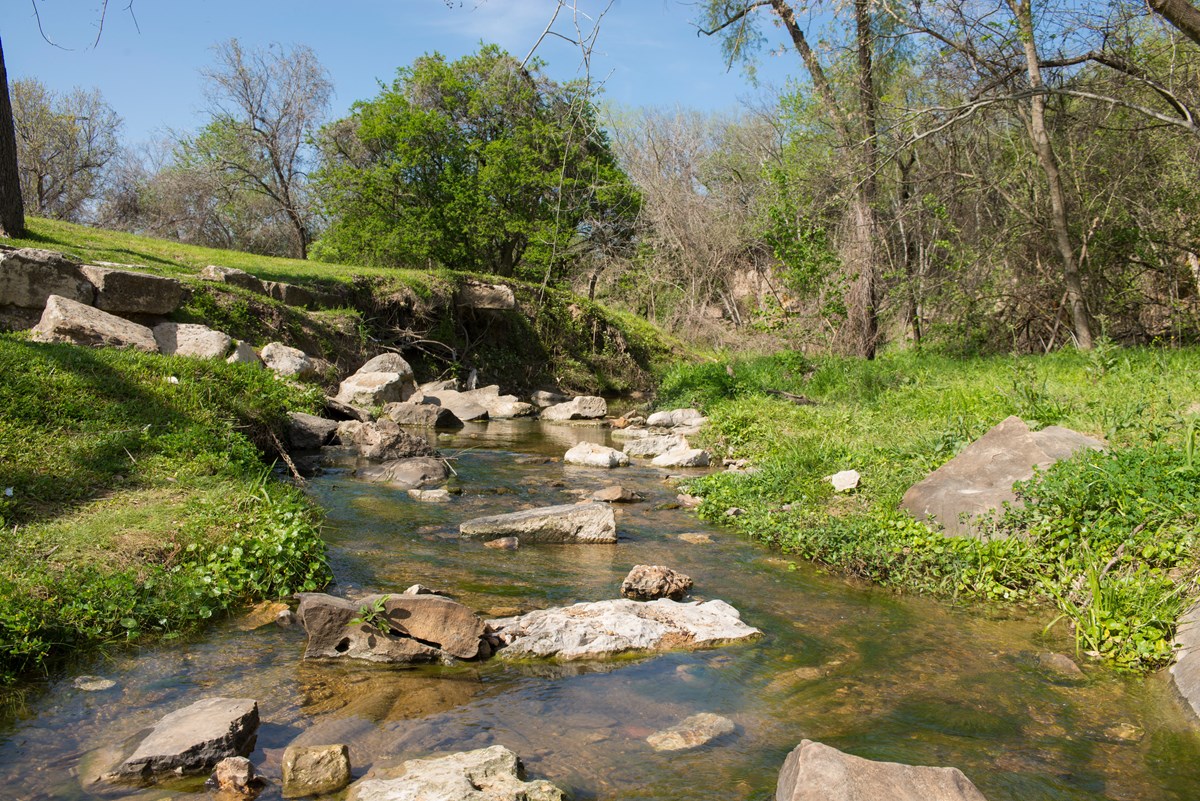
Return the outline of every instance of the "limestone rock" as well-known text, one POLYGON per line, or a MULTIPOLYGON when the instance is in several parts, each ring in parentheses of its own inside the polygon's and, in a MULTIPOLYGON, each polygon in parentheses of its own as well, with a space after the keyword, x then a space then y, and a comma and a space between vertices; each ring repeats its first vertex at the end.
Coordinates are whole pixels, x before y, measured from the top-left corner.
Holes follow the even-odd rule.
POLYGON ((258 790, 255 771, 249 759, 245 757, 238 756, 226 758, 217 763, 213 772, 206 784, 220 794, 233 795, 254 795, 258 790))
POLYGON ((441 459, 430 457, 414 457, 383 462, 379 464, 360 467, 355 474, 358 478, 376 483, 383 483, 399 489, 415 489, 433 486, 443 483, 449 476, 449 469, 441 459))
POLYGON ((1191 607, 1179 620, 1174 643, 1176 647, 1176 662, 1170 669, 1172 685, 1195 715, 1200 716, 1200 603, 1191 607))
POLYGON ((859 473, 855 470, 844 470, 829 476, 828 479, 831 483, 835 492, 847 492, 858 487, 861 477, 859 473))
POLYGON ((407 492, 410 497, 418 501, 428 503, 442 503, 449 502, 451 498, 451 493, 446 489, 440 488, 438 489, 409 489, 407 492))
POLYGON ((448 657, 466 659, 487 656, 490 650, 482 638, 486 630, 484 622, 467 607, 440 595, 371 595, 357 602, 320 593, 301 593, 298 616, 309 637, 303 658, 355 658, 378 662, 426 662, 447 661, 448 657), (363 609, 373 609, 382 598, 382 613, 389 627, 385 632, 368 623, 352 624, 351 620, 359 617, 363 609))
POLYGON ((94 305, 98 308, 116 314, 168 315, 177 310, 183 301, 183 286, 178 280, 146 273, 116 269, 94 265, 85 265, 80 268, 83 274, 95 287, 94 305))
POLYGON ((249 343, 242 341, 238 341, 235 346, 233 351, 226 359, 227 363, 232 364, 247 364, 262 368, 263 364, 256 351, 249 343))
POLYGON ((282 763, 282 793, 284 798, 293 798, 334 793, 347 786, 351 779, 351 767, 348 748, 345 744, 311 746, 289 745, 285 750, 282 763))
POLYGON ((369 774, 353 784, 347 796, 347 801, 563 801, 564 796, 561 790, 545 780, 526 782, 523 766, 515 753, 499 744, 485 749, 417 760, 409 760, 393 768, 373 768, 369 774))
POLYGON ((415 375, 412 367, 400 354, 392 352, 385 352, 370 359, 359 368, 355 373, 386 372, 397 373, 404 379, 411 382, 415 382, 415 375))
POLYGON ((689 448, 687 441, 684 437, 672 434, 665 435, 649 435, 626 442, 623 450, 630 457, 652 458, 677 449, 689 448))
POLYGON ((290 347, 278 342, 271 342, 263 348, 260 355, 262 360, 267 367, 280 376, 302 380, 314 380, 320 377, 319 365, 314 359, 298 349, 290 347))
POLYGON ((265 293, 270 297, 286 305, 296 307, 306 307, 311 309, 326 308, 333 308, 343 304, 343 299, 332 293, 282 282, 267 281, 263 283, 265 293))
POLYGON ((622 582, 621 595, 634 600, 647 601, 662 598, 669 598, 676 601, 680 600, 693 588, 693 580, 688 576, 661 565, 636 565, 622 582))
POLYGON ((486 284, 475 282, 467 282, 459 290, 456 297, 456 305, 464 308, 495 310, 512 310, 516 308, 515 294, 510 287, 504 285, 486 284))
POLYGON ((329 443, 339 428, 339 424, 333 421, 310 414, 297 412, 290 412, 288 418, 287 438, 292 447, 299 450, 315 450, 329 443))
POLYGON ((101 692, 112 688, 116 686, 116 682, 112 680, 97 676, 87 675, 76 676, 72 683, 75 688, 85 692, 101 692))
POLYGON ((470 539, 490 540, 501 537, 516 536, 524 543, 590 543, 608 544, 617 542, 615 520, 612 509, 607 504, 592 502, 583 504, 572 504, 541 508, 468 520, 460 525, 460 536, 470 539))
POLYGON ((1061 459, 1088 448, 1103 449, 1105 443, 1067 429, 1054 426, 1033 433, 1020 418, 1014 416, 1006 419, 969 445, 959 454, 910 488, 903 497, 901 506, 919 520, 933 519, 950 536, 975 535, 972 522, 975 517, 1017 502, 1013 483, 1031 478, 1035 467, 1043 469, 1061 459))
POLYGON ((449 410, 457 418, 463 422, 480 421, 488 419, 488 412, 487 408, 465 393, 461 393, 455 390, 446 389, 435 391, 422 391, 413 396, 413 400, 425 404, 449 410))
POLYGON ((353 405, 342 402, 333 397, 326 396, 324 412, 331 418, 338 420, 349 420, 367 423, 374 419, 369 411, 353 405))
POLYGON ((488 419, 510 419, 532 415, 536 410, 532 404, 521 402, 515 395, 502 395, 495 384, 484 387, 459 393, 462 399, 474 403, 488 411, 488 419))
POLYGON ((678 751, 695 749, 736 731, 736 724, 728 718, 710 713, 700 713, 689 717, 672 727, 652 734, 647 737, 648 744, 656 751, 678 751))
POLYGON ((539 408, 543 408, 556 405, 570 400, 569 396, 555 391, 538 390, 533 392, 530 398, 532 404, 539 408))
POLYGON ((687 532, 677 535, 679 539, 690 544, 697 545, 710 544, 713 542, 712 537, 708 534, 697 532, 687 532))
POLYGON ((236 623, 236 628, 240 631, 252 631, 278 621, 280 615, 286 611, 290 611, 286 603, 264 600, 251 608, 249 612, 236 623))
POLYGON ((48 299, 39 324, 33 329, 32 339, 42 342, 62 342, 91 347, 126 347, 150 353, 158 353, 158 346, 150 329, 109 313, 64 297, 53 295, 48 299))
POLYGON ((358 434, 364 423, 357 420, 342 420, 337 422, 337 429, 334 438, 337 444, 348 446, 353 446, 356 442, 358 434))
POLYGON ((437 455, 436 451, 425 439, 411 434, 389 419, 382 419, 378 421, 360 424, 355 439, 360 455, 365 458, 375 460, 394 460, 418 457, 433 457, 437 455))
POLYGON ((335 399, 343 403, 354 406, 368 408, 406 400, 412 393, 413 381, 397 372, 358 372, 342 381, 335 399))
POLYGON ((646 419, 646 424, 651 427, 660 427, 673 428, 679 426, 692 426, 697 425, 698 421, 703 420, 704 416, 700 411, 693 408, 687 408, 653 413, 646 419))
POLYGON ((629 457, 624 453, 608 447, 585 441, 577 444, 568 450, 563 458, 564 463, 583 466, 606 468, 625 466, 629 465, 629 457))
POLYGON ((706 450, 689 448, 686 444, 663 453, 651 460, 651 465, 659 467, 679 467, 683 468, 706 467, 710 464, 710 455, 706 450))
POLYGON ((913 766, 895 763, 873 761, 850 755, 816 742, 804 740, 788 756, 781 770, 777 785, 776 801, 875 801, 880 798, 889 801, 987 801, 976 787, 956 768, 913 766))
POLYGON ((551 406, 542 410, 540 419, 550 421, 562 421, 578 419, 601 419, 607 415, 607 403, 603 398, 595 396, 578 396, 569 401, 551 406))
POLYGON ((199 324, 164 322, 154 327, 153 335, 160 352, 166 355, 174 355, 205 359, 224 358, 232 346, 232 338, 223 333, 199 324))
POLYGON ((251 699, 213 697, 203 699, 163 717, 132 754, 112 774, 114 778, 152 780, 167 773, 200 774, 207 773, 222 759, 233 756, 245 756, 252 751, 259 722, 258 704, 251 699))
POLYGON ((650 652, 711 647, 749 640, 762 636, 760 631, 743 623, 737 610, 724 601, 680 603, 667 599, 644 602, 619 599, 534 611, 519 617, 493 620, 491 626, 504 647, 498 654, 503 658, 556 658, 562 660, 597 659, 624 653, 650 652))
POLYGON ((43 309, 52 295, 87 305, 93 304, 95 289, 77 263, 61 253, 33 248, 0 251, 0 306, 13 306, 30 309, 43 309))
POLYGON ((612 503, 636 503, 646 500, 641 494, 624 487, 614 485, 604 488, 593 493, 591 497, 592 501, 598 501, 612 503))
POLYGON ((267 294, 266 289, 262 281, 256 277, 242 270, 214 265, 208 265, 201 272, 199 276, 202 280, 224 283, 235 286, 260 294, 267 294))
POLYGON ((432 404, 418 403, 409 401, 398 403, 390 403, 384 406, 383 415, 402 426, 429 428, 461 428, 463 424, 450 409, 432 404))

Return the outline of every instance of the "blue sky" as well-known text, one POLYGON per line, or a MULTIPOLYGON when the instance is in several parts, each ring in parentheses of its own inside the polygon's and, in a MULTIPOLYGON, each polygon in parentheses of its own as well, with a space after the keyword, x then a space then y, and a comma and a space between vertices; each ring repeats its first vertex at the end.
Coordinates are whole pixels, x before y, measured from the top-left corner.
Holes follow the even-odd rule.
MULTIPOLYGON (((92 48, 101 0, 36 0, 46 34, 63 49, 52 46, 40 36, 29 0, 5 0, 6 12, 0 26, 9 78, 35 77, 54 90, 97 87, 125 122, 124 138, 131 143, 158 138, 169 129, 187 131, 204 123, 201 69, 211 63, 213 44, 236 36, 245 46, 308 44, 330 72, 336 93, 331 113, 340 117, 354 101, 376 95, 378 80, 391 81, 397 68, 434 49, 454 58, 476 50, 481 40, 497 43, 521 57, 531 48, 552 15, 554 0, 314 0, 133 0, 137 27, 125 8, 130 0, 111 0, 100 43, 92 48)), ((735 110, 741 101, 758 99, 765 89, 751 85, 738 65, 726 72, 717 40, 696 35, 694 6, 677 0, 615 0, 600 26, 591 73, 605 84, 604 99, 625 106, 693 107, 708 110, 735 110)), ((551 36, 538 50, 553 78, 574 78, 580 66, 579 49, 551 36)), ((759 78, 765 86, 780 86, 799 69, 798 57, 790 52, 760 57, 759 78)), ((603 9, 604 0, 578 0, 582 11, 603 9)), ((573 32, 564 12, 555 29, 573 32)))

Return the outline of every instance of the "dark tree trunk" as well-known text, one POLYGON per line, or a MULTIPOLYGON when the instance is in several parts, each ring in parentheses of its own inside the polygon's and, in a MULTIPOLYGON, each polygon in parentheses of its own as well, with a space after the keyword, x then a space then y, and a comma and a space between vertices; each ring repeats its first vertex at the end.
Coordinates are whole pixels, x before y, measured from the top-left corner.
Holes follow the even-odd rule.
POLYGON ((25 230, 24 209, 21 194, 17 160, 15 128, 1 41, 0 42, 0 236, 12 237, 22 235, 25 230))

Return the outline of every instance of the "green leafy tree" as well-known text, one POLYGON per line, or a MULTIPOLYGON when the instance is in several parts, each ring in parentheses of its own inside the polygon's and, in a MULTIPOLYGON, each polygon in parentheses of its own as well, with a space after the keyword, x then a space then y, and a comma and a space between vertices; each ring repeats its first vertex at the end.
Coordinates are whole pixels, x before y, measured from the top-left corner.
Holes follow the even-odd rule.
POLYGON ((372 100, 356 103, 349 117, 326 127, 321 137, 322 165, 315 178, 330 226, 317 245, 321 258, 386 266, 443 266, 546 281, 562 278, 573 264, 598 250, 628 247, 638 206, 637 194, 616 162, 585 86, 576 83, 558 84, 545 77, 536 61, 525 67, 497 46, 485 46, 477 53, 452 62, 435 53, 399 70, 397 79, 372 100))

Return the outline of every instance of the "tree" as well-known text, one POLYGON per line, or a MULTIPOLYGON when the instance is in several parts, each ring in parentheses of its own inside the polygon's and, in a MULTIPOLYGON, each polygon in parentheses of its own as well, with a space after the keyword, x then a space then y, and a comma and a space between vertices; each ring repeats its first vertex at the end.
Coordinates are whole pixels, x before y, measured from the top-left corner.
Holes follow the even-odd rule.
POLYGON ((487 46, 452 63, 439 54, 425 55, 399 71, 396 80, 372 100, 356 103, 349 117, 327 127, 321 136, 322 166, 315 178, 330 225, 319 244, 323 257, 388 266, 436 265, 546 281, 558 278, 601 239, 610 246, 630 237, 637 196, 616 163, 606 135, 599 127, 589 93, 578 83, 557 84, 543 75, 539 61, 525 67, 497 46, 487 46))
POLYGON ((295 256, 306 259, 311 237, 311 212, 306 185, 310 142, 323 118, 333 89, 326 72, 308 46, 297 46, 285 51, 276 44, 264 50, 246 51, 235 38, 216 47, 216 66, 203 73, 208 82, 208 95, 212 120, 198 135, 181 143, 184 159, 192 169, 204 167, 222 175, 231 189, 262 197, 271 212, 285 217, 293 232, 295 256))
POLYGON ((3 54, 3 46, 0 40, 0 235, 10 237, 22 235, 25 229, 24 211, 18 170, 16 137, 6 69, 3 54))
POLYGON ((122 122, 97 90, 86 91, 78 88, 65 95, 55 94, 35 79, 21 79, 12 83, 12 105, 15 123, 21 191, 25 206, 37 215, 81 222, 87 213, 87 204, 98 198, 108 166, 120 150, 118 135, 122 122))

